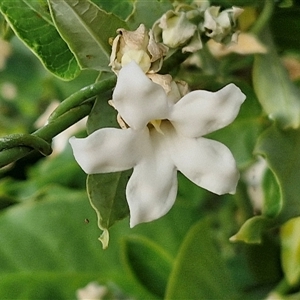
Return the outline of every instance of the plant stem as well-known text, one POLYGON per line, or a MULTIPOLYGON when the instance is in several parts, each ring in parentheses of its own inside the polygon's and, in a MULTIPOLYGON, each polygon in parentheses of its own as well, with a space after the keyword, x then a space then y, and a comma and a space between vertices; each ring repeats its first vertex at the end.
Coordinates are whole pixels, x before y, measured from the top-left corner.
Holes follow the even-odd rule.
POLYGON ((26 134, 21 135, 17 134, 4 137, 0 139, 0 168, 1 168, 27 155, 36 149, 45 155, 49 155, 51 152, 51 148, 50 144, 53 138, 54 137, 81 119, 89 114, 92 108, 93 102, 88 100, 100 94, 110 90, 116 85, 116 77, 111 75, 111 77, 95 83, 81 89, 64 100, 51 115, 48 120, 48 124, 31 134, 32 135, 26 134))
MULTIPOLYGON (((48 124, 34 132, 32 135, 40 138, 46 141, 51 142, 52 138, 66 129, 81 119, 89 114, 92 108, 93 102, 87 102, 71 109, 65 113, 59 116, 55 119, 49 122, 48 124)), ((25 156, 34 151, 31 147, 21 145, 16 147, 4 150, 0 152, 0 168, 1 168, 25 156)))
POLYGON ((113 76, 109 78, 95 83, 83 88, 77 92, 73 94, 64 100, 56 109, 51 115, 49 118, 49 122, 50 121, 55 119, 66 112, 82 103, 82 102, 98 95, 99 94, 112 89, 115 86, 116 82, 116 78, 117 77, 113 76))
POLYGON ((269 21, 273 13, 274 7, 274 0, 265 0, 265 3, 263 9, 254 25, 253 26, 250 31, 251 32, 256 35, 257 35, 265 28, 269 21))

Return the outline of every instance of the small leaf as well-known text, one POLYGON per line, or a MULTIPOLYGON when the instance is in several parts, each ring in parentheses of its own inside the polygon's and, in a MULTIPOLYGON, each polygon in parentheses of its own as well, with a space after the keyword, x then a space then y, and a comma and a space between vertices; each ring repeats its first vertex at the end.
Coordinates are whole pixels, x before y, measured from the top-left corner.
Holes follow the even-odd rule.
POLYGON ((102 243, 104 249, 108 248, 109 236, 108 229, 117 221, 122 219, 129 215, 129 210, 125 196, 125 191, 126 185, 130 174, 129 170, 128 172, 119 172, 102 174, 88 175, 87 182, 87 190, 90 202, 92 206, 95 210, 97 214, 98 220, 98 225, 100 229, 104 231, 102 235, 99 239, 102 243))
POLYGON ((267 169, 265 175, 264 173, 263 183, 264 201, 262 210, 262 214, 268 217, 273 218, 277 216, 280 212, 282 207, 282 198, 279 186, 274 175, 270 169, 267 169))
POLYGON ((235 291, 233 283, 229 273, 216 247, 212 238, 209 221, 206 219, 200 221, 189 230, 182 244, 172 270, 169 280, 165 299, 235 299, 235 291))
POLYGON ((111 50, 109 39, 115 36, 117 28, 126 28, 126 23, 112 14, 109 14, 102 10, 96 5, 88 0, 82 0, 78 1, 70 0, 48 0, 51 8, 51 12, 56 25, 61 35, 68 44, 76 57, 82 69, 94 69, 104 71, 110 71, 110 68, 108 67, 111 50))
POLYGON ((282 250, 281 255, 282 267, 286 278, 289 284, 293 287, 299 285, 300 281, 300 234, 299 236, 300 228, 300 217, 287 221, 281 228, 280 236, 281 238, 281 248, 282 250))
POLYGON ((236 242, 240 241, 251 244, 260 244, 262 241, 262 236, 264 232, 268 229, 269 229, 275 225, 275 221, 264 216, 254 216, 246 221, 235 235, 230 238, 231 243, 232 242, 236 242))
POLYGON ((286 70, 281 63, 271 39, 270 33, 266 32, 263 41, 266 43, 269 50, 267 54, 262 54, 256 55, 253 67, 253 86, 260 102, 263 108, 269 117, 271 119, 278 123, 281 128, 286 129, 290 128, 297 129, 300 125, 300 91, 289 78, 286 70))
POLYGON ((172 264, 172 258, 162 248, 152 241, 140 236, 133 236, 125 238, 123 246, 123 254, 125 262, 136 279, 147 289, 156 296, 163 298, 167 284, 168 277, 171 272, 172 264))
POLYGON ((35 0, 21 0, 17 1, 5 0, 0 0, 0 10, 15 33, 33 52, 41 61, 46 68, 55 75, 64 80, 73 80, 80 72, 76 59, 69 49, 67 45, 61 38, 54 25, 52 24, 50 16, 47 12, 48 7, 45 1, 41 2, 45 6, 38 5, 35 0))

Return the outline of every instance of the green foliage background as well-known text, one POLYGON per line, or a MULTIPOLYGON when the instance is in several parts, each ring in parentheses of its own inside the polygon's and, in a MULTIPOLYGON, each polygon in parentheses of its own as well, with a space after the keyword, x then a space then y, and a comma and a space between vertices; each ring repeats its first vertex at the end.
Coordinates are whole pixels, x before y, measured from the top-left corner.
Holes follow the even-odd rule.
MULTIPOLYGON (((228 145, 234 155, 242 175, 236 195, 216 196, 197 187, 179 174, 179 189, 176 203, 169 213, 159 220, 129 229, 128 210, 124 194, 124 184, 127 174, 110 174, 106 176, 90 176, 88 180, 89 198, 86 192, 86 176, 75 161, 68 144, 62 153, 45 158, 35 152, 0 170, 0 299, 76 299, 76 291, 94 280, 110 289, 106 299, 163 299, 265 299, 271 295, 280 295, 281 299, 296 299, 300 298, 299 231, 300 102, 299 77, 292 80, 283 64, 283 57, 291 57, 300 69, 300 24, 299 20, 300 6, 294 1, 265 1, 219 0, 212 3, 226 8, 235 5, 242 6, 256 16, 246 31, 255 33, 268 50, 268 54, 240 55, 233 53, 220 59, 214 58, 206 48, 198 56, 206 61, 201 68, 182 65, 174 71, 176 77, 187 81, 193 89, 216 90, 232 81, 248 96, 237 119, 229 126, 209 136, 228 145), (249 197, 247 183, 244 178, 245 170, 255 162, 257 156, 262 156, 268 165, 263 182, 263 202, 261 208, 257 213, 249 197), (99 229, 110 230, 109 249, 103 250, 98 238, 101 233, 99 229)), ((0 0, 1 36, 10 42, 12 52, 0 74, 0 134, 29 133, 36 130, 35 122, 55 98, 65 104, 68 97, 83 88, 110 76, 107 72, 110 50, 107 39, 114 36, 117 28, 122 27, 134 30, 141 22, 149 27, 166 11, 172 8, 172 1, 140 0, 93 1, 81 0, 78 7, 73 0, 0 0), (97 16, 94 20, 82 13, 85 9, 97 16), (10 89, 12 97, 6 92, 10 89)), ((91 132, 103 126, 116 126, 115 112, 107 103, 111 95, 111 88, 96 97, 87 124, 87 131, 91 132)), ((76 134, 84 136, 87 132, 82 128, 76 134)))

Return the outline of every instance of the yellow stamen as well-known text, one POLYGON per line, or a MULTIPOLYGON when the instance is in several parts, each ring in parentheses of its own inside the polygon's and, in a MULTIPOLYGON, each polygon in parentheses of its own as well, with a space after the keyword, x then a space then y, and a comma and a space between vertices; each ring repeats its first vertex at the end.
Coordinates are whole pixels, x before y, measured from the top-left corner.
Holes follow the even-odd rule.
POLYGON ((150 125, 151 123, 154 127, 159 133, 164 134, 160 127, 162 120, 152 120, 151 122, 150 120, 150 125))

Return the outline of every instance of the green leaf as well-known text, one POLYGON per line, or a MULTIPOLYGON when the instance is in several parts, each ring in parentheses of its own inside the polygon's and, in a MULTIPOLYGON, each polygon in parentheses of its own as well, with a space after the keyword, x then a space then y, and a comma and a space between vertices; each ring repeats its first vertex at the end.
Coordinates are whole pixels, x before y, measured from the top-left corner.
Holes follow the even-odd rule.
POLYGON ((104 71, 110 71, 108 65, 111 51, 111 47, 109 43, 109 38, 115 37, 117 28, 126 28, 126 23, 112 14, 109 14, 102 10, 95 4, 88 0, 82 0, 78 1, 70 0, 48 0, 51 8, 51 12, 56 25, 61 35, 68 44, 76 57, 82 69, 94 69, 104 71))
POLYGON ((0 266, 0 299, 74 299, 76 289, 83 287, 89 282, 96 280, 101 277, 106 278, 111 270, 121 267, 117 261, 118 257, 116 251, 102 253, 97 240, 97 228, 91 224, 95 219, 95 215, 88 203, 85 191, 76 191, 53 185, 44 190, 43 198, 40 194, 37 201, 32 201, 16 205, 1 212, 0 217, 0 266), (90 220, 89 224, 85 223, 86 218, 90 220))
POLYGON ((275 226, 275 220, 268 218, 264 216, 254 216, 246 221, 235 235, 233 235, 230 239, 231 242, 236 242, 240 241, 251 244, 257 244, 261 243, 263 233, 268 229, 274 226, 275 226))
POLYGON ((47 3, 44 1, 45 6, 40 5, 39 6, 35 0, 21 0, 17 1, 5 0, 0 0, 0 10, 16 34, 36 55, 48 70, 55 75, 64 80, 73 80, 80 72, 76 59, 69 49, 67 45, 61 38, 55 27, 50 20, 49 15, 47 15, 47 3))
POLYGON ((141 236, 132 236, 126 238, 123 243, 123 257, 127 266, 138 282, 140 283, 153 294, 159 297, 163 298, 167 284, 168 278, 171 271, 173 258, 158 245, 156 243, 141 236))
POLYGON ((173 9, 173 7, 170 1, 166 0, 160 0, 162 1, 154 0, 147 1, 141 0, 136 0, 134 3, 134 8, 132 13, 128 19, 128 25, 131 29, 132 30, 136 30, 137 28, 140 24, 144 24, 148 29, 152 28, 153 24, 157 20, 166 12, 173 9))
POLYGON ((105 285, 111 292, 117 291, 115 297, 109 297, 104 299, 129 299, 122 292, 127 291, 131 297, 145 299, 150 295, 131 278, 124 276, 125 269, 120 259, 120 242, 124 235, 130 234, 130 229, 124 224, 117 224, 111 247, 103 252, 97 239, 98 231, 96 224, 96 215, 90 205, 85 191, 68 189, 53 185, 41 190, 38 196, 25 203, 19 204, 2 211, 0 215, 0 299, 20 299, 24 300, 41 299, 45 300, 60 299, 75 299, 75 291, 86 286, 90 281, 96 281, 101 285, 105 285))
POLYGON ((265 32, 263 38, 269 50, 267 54, 262 54, 256 55, 253 67, 253 83, 254 89, 261 104, 270 119, 274 120, 283 129, 293 128, 294 129, 299 128, 300 124, 300 89, 290 81, 286 70, 283 66, 276 52, 276 49, 271 39, 270 33, 265 32))
POLYGON ((133 4, 134 0, 112 0, 108 1, 98 0, 91 0, 102 9, 108 12, 110 12, 114 14, 123 20, 126 20, 127 18, 131 13, 133 9, 133 4))
POLYGON ((263 183, 264 201, 262 209, 262 214, 266 216, 271 218, 275 218, 280 212, 282 208, 282 199, 280 189, 277 181, 274 175, 270 169, 267 169, 265 175, 264 173, 263 183))
POLYGON ((274 174, 277 182, 278 182, 282 199, 282 207, 279 215, 278 216, 278 220, 284 222, 290 218, 300 215, 300 204, 299 200, 300 188, 299 182, 300 174, 300 159, 299 155, 300 141, 300 130, 294 130, 282 131, 275 126, 272 126, 263 133, 258 141, 255 151, 255 153, 261 155, 266 158, 268 164, 271 170, 274 174))
POLYGON ((282 250, 281 255, 282 267, 286 278, 289 284, 293 287, 298 286, 300 282, 300 234, 299 236, 300 228, 300 217, 287 221, 281 228, 280 236, 281 238, 281 248, 282 250))
POLYGON ((266 201, 267 208, 264 208, 264 214, 260 216, 256 216, 246 221, 237 234, 231 239, 234 241, 244 241, 248 243, 260 243, 263 232, 268 229, 274 227, 279 226, 291 218, 296 217, 300 215, 300 204, 299 200, 300 188, 299 182, 300 174, 300 159, 299 155, 300 139, 300 130, 290 130, 282 131, 273 125, 262 134, 259 139, 255 149, 255 154, 263 156, 266 160, 270 169, 274 175, 273 184, 277 183, 278 187, 273 187, 275 197, 266 201))
POLYGON ((271 20, 271 27, 273 36, 277 46, 281 49, 290 49, 294 50, 299 51, 299 45, 300 25, 299 21, 300 7, 295 7, 283 9, 279 9, 275 10, 271 20))
POLYGON ((233 283, 224 261, 222 260, 212 237, 209 220, 201 220, 192 227, 187 234, 183 242, 176 259, 175 264, 170 276, 165 299, 234 299, 235 295, 235 291, 233 283))
POLYGON ((87 182, 87 189, 90 202, 92 206, 95 210, 97 214, 98 220, 98 225, 101 230, 103 230, 103 233, 99 239, 102 243, 104 249, 108 248, 109 239, 109 235, 108 230, 115 222, 124 218, 129 215, 129 210, 125 196, 125 190, 128 179, 130 175, 130 171, 126 172, 119 172, 102 174, 88 175, 87 182))

